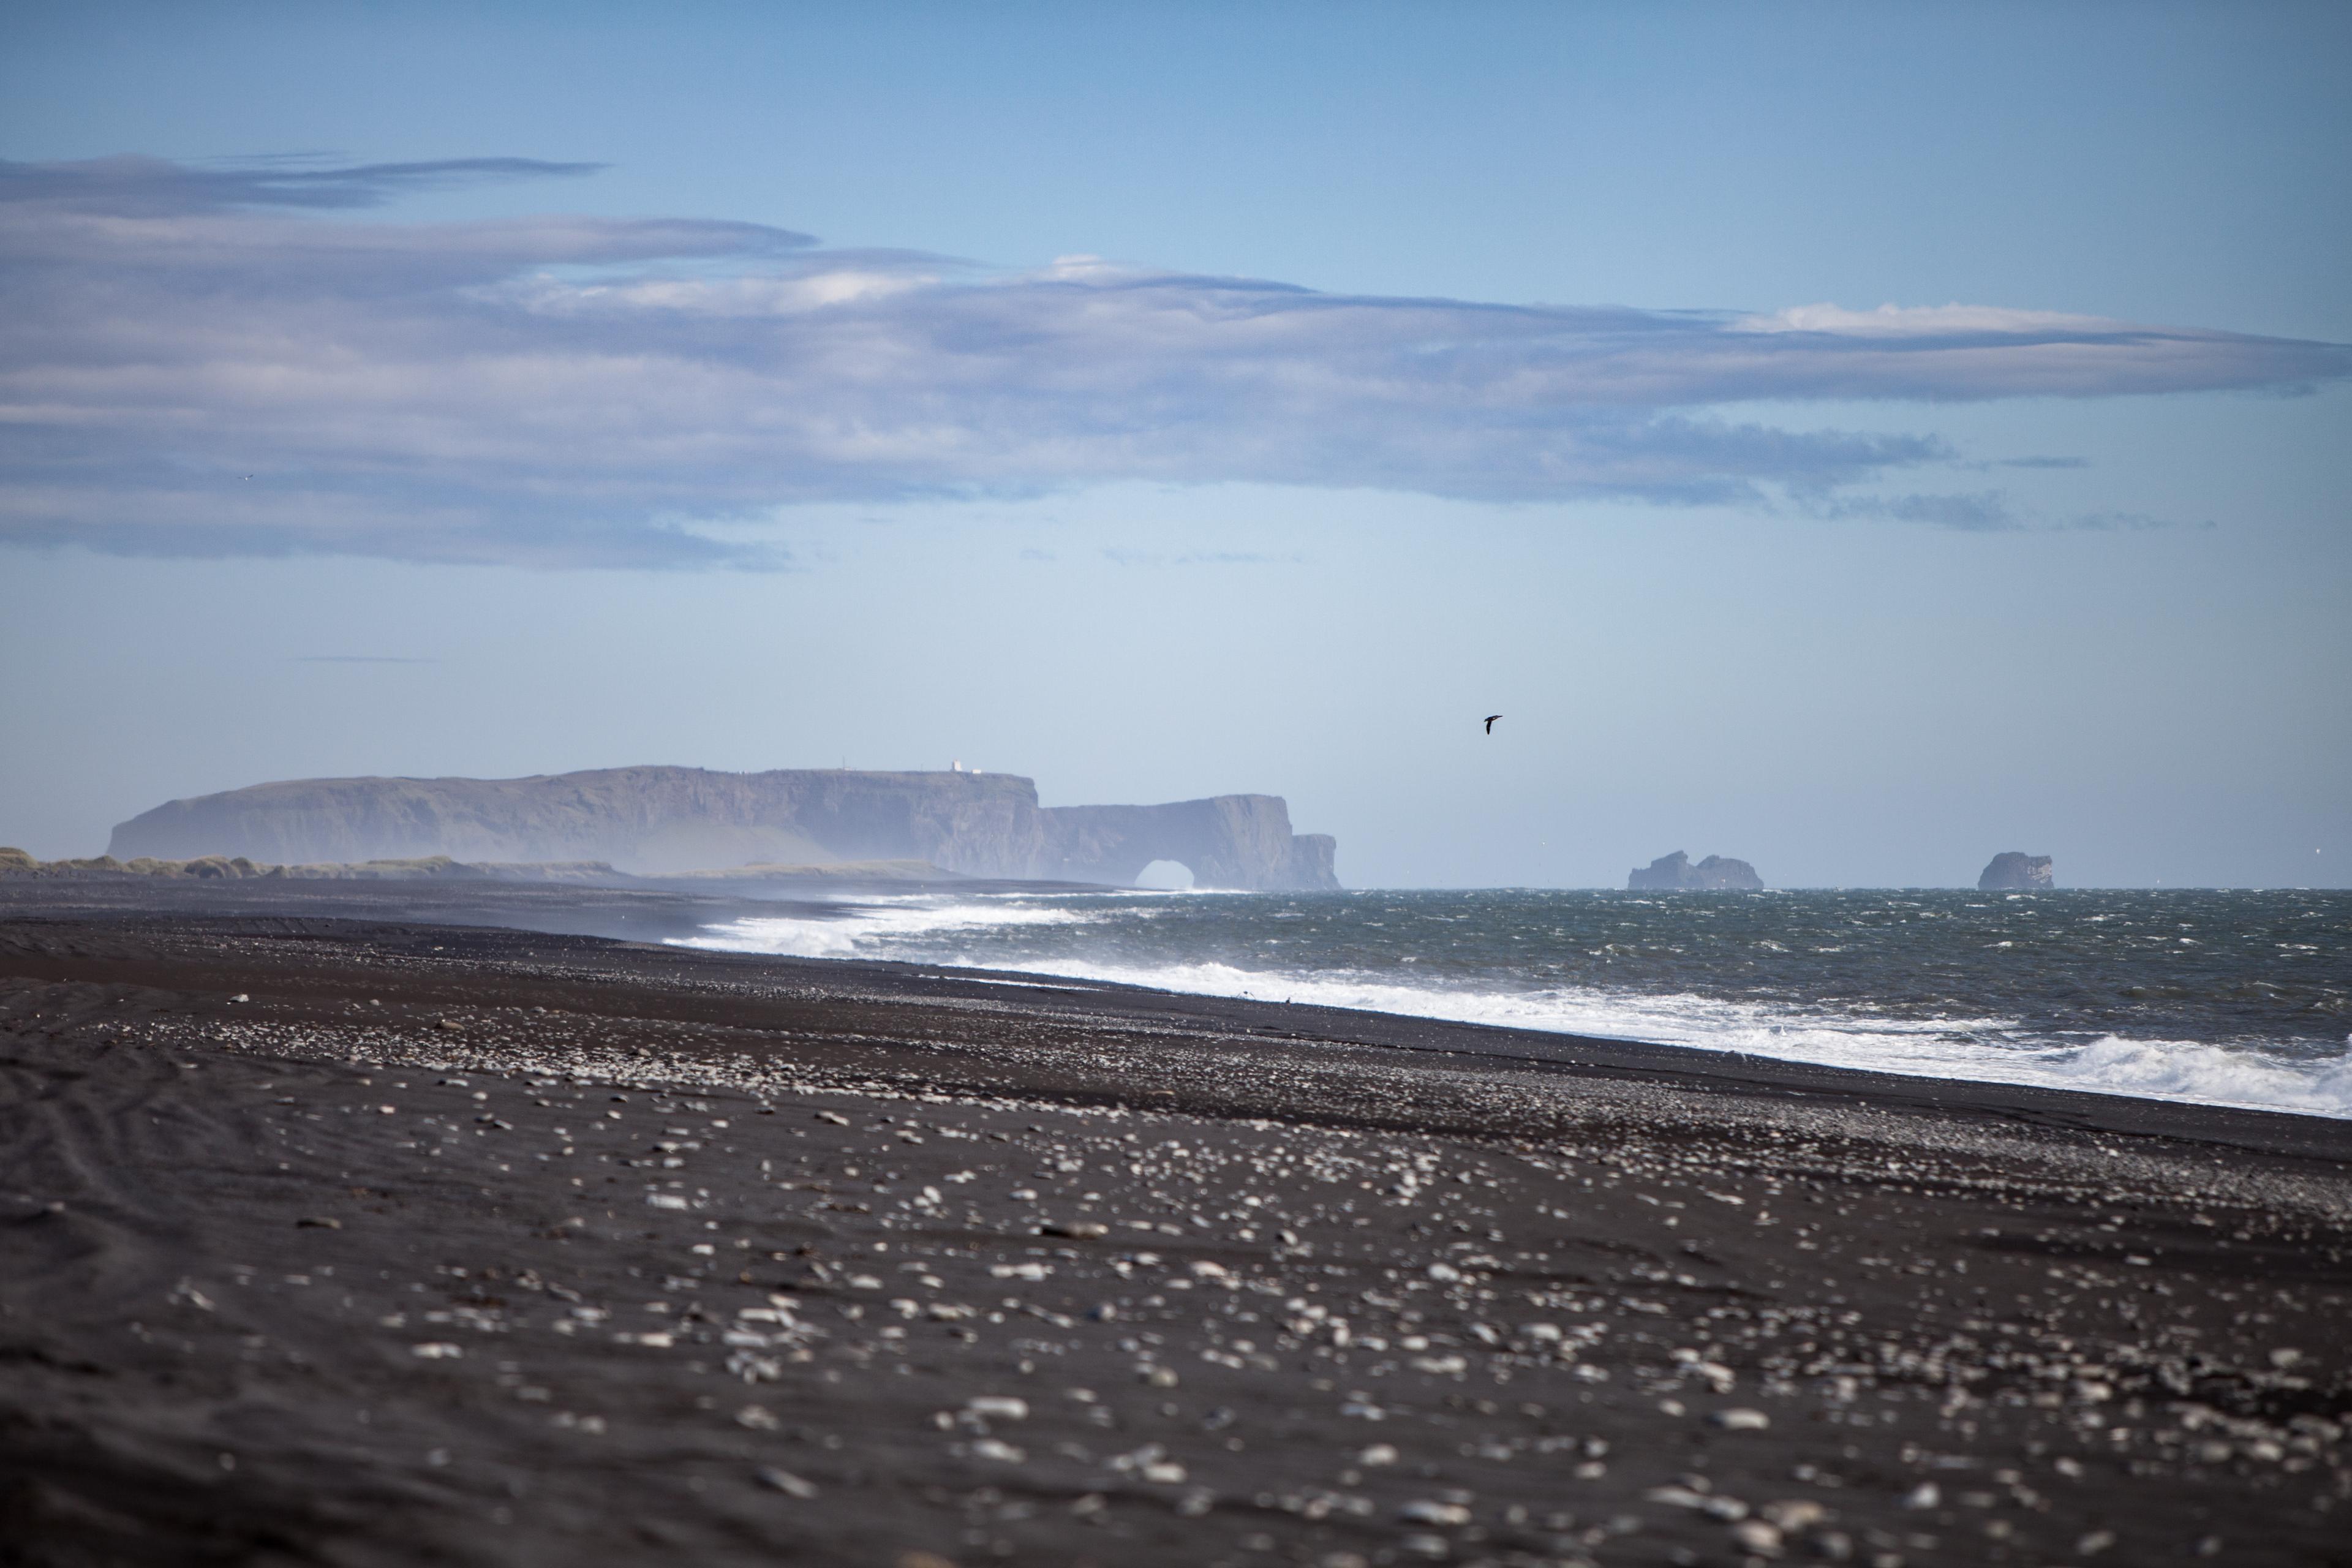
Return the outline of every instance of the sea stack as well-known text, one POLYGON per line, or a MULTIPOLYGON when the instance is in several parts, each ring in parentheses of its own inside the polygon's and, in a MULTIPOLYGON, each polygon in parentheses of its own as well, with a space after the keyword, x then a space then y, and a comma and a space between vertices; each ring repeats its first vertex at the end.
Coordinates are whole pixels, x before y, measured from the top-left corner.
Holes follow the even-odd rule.
POLYGON ((1980 891, 2014 891, 2049 889, 2054 887, 2052 858, 2048 856, 2029 856, 2021 852, 2011 851, 1996 855, 1979 877, 1978 887, 1980 891))
POLYGON ((1686 853, 1679 850, 1656 859, 1646 868, 1634 868, 1629 873, 1628 889, 1634 890, 1762 890, 1764 886, 1752 866, 1742 860, 1712 855, 1693 865, 1686 853))

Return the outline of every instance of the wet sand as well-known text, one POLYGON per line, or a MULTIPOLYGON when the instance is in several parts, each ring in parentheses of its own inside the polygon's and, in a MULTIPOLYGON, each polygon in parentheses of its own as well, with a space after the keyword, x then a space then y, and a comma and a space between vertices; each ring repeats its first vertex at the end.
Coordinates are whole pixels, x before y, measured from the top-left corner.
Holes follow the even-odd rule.
MULTIPOLYGON (((208 913, 0 901, 0 1563, 1128 1564, 2346 1563, 2352 1539, 2352 1126, 2329 1121, 1888 1077, 1366 1015, 911 968, 768 959, 648 946, 340 888, 362 903, 208 913)), ((620 894, 620 931, 662 935, 665 914, 620 894)))

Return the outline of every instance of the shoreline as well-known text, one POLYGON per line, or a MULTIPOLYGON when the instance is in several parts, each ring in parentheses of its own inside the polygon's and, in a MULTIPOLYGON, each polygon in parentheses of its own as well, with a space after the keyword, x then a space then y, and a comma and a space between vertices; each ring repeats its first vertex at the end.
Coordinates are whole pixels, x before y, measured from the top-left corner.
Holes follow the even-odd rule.
MULTIPOLYGON (((776 954, 697 942, 678 943, 695 951, 792 964, 841 965, 853 970, 1095 995, 1179 998, 1280 1031, 1301 1023, 1367 1044, 1661 1077, 1672 1080, 1711 1080, 1827 1095, 1849 1094, 1894 1101, 1914 1097, 1943 1107, 2010 1108, 2021 1114, 2050 1113, 2121 1131, 2160 1131, 2176 1126, 2135 1111, 2111 1121, 2090 1110, 2090 1103, 2120 1101, 2131 1107, 2179 1107, 2198 1119, 2210 1113, 2285 1119, 2338 1128, 2342 1137, 2315 1132, 2305 1147, 2352 1147, 2352 1114, 2334 1116, 2281 1106, 2221 1102, 2114 1089, 2078 1088, 2011 1078, 1955 1076, 1921 1069, 1874 1068, 1712 1047, 1493 1022, 1393 1009, 1276 1001, 1216 991, 1187 990, 1065 971, 987 968, 895 960, 776 954)), ((2180 1136, 2198 1136, 2194 1121, 2176 1125, 2180 1136)), ((2263 1134, 2249 1131, 2250 1146, 2262 1146, 2263 1134)))
MULTIPOLYGON (((2352 1117, 2000 1079, 1865 1068, 1701 1047, 1381 1010, 1286 1003, 1058 973, 873 959, 769 954, 701 944, 711 926, 744 918, 851 919, 868 906, 858 896, 902 896, 906 889, 855 882, 813 889, 810 898, 761 898, 673 887, 620 889, 523 882, 163 882, 127 878, 66 881, 0 880, 0 920, 300 921, 340 926, 440 925, 595 938, 729 961, 861 973, 884 994, 921 995, 892 989, 898 981, 1007 986, 1048 996, 1057 989, 1098 999, 1123 998, 1138 1016, 1193 1016, 1278 1033, 1299 1029, 1328 1032, 1361 1044, 1710 1083, 2053 1119, 2069 1125, 2192 1137, 2210 1135, 2251 1148, 2267 1147, 2261 1118, 2316 1124, 2304 1134, 2285 1134, 2295 1147, 2315 1152, 2336 1147, 2352 1160, 2352 1117)), ((942 892, 1069 891, 1067 884, 975 884, 942 892)))
POLYGON ((374 889, 372 921, 347 915, 0 908, 0 1524, 30 1561, 224 1561, 675 1562, 1269 1563, 1774 1562, 2331 1562, 2352 1497, 2352 1126, 2326 1118, 1888 1075, 1373 1014, 856 961, 782 959, 414 917, 374 889))
MULTIPOLYGON (((2333 1123, 2352 1142, 2352 1119, 2275 1105, 2233 1103, 2000 1078, 1873 1068, 1703 1046, 1374 1008, 1287 1003, 1078 974, 847 957, 770 954, 711 944, 709 931, 727 922, 767 918, 823 921, 851 920, 885 901, 910 896, 1100 890, 1060 883, 964 882, 953 886, 814 881, 791 889, 797 897, 748 895, 716 884, 613 887, 521 881, 175 881, 125 878, 0 879, 0 919, 106 916, 193 919, 278 918, 371 923, 455 924, 635 942, 782 964, 843 965, 881 973, 964 974, 970 983, 1076 988, 1089 993, 1180 997, 1208 1010, 1268 1009, 1259 1023, 1280 1031, 1283 1018, 1313 1019, 1368 1044, 1492 1054, 1521 1061, 1552 1061, 1838 1093, 1851 1092, 1948 1106, 2006 1107, 2120 1129, 2194 1131, 2148 1108, 2333 1123), (2094 1107, 2115 1101, 2134 1109, 2110 1119, 2094 1107)), ((2325 1149, 2332 1139, 2320 1133, 2304 1146, 2325 1149)))

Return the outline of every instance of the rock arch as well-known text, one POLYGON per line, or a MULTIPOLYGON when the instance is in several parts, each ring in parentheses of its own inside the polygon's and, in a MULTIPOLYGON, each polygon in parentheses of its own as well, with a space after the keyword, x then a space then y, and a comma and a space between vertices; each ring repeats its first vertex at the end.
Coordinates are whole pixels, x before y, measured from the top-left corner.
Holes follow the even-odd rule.
POLYGON ((1041 809, 1045 841, 1040 873, 1047 877, 1129 886, 1154 860, 1180 861, 1193 873, 1196 886, 1251 889, 1337 889, 1332 863, 1336 841, 1326 836, 1292 834, 1284 800, 1265 795, 1228 795, 1159 805, 1056 807, 1041 809))

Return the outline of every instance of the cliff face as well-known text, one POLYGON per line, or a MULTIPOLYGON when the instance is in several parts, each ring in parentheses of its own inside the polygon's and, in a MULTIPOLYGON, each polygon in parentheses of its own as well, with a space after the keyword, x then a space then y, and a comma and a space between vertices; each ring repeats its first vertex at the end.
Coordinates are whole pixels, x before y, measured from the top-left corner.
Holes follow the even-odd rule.
POLYGON ((278 863, 345 862, 446 855, 470 861, 602 861, 643 875, 762 863, 816 864, 846 860, 918 859, 972 876, 1128 881, 1154 858, 1183 861, 1202 886, 1250 889, 1337 888, 1328 837, 1292 836, 1280 797, 1240 795, 1165 805, 1040 808, 1033 781, 1010 774, 783 770, 747 774, 655 765, 507 780, 364 778, 278 782, 164 805, 115 827, 109 853, 176 859, 221 854, 278 863))
POLYGON ((1294 835, 1291 847, 1288 887, 1303 890, 1338 890, 1341 886, 1336 875, 1336 837, 1326 834, 1294 835))
POLYGON ((2048 856, 2032 856, 2013 851, 1998 854, 1981 873, 1978 885, 1979 891, 1998 891, 2049 889, 2054 887, 2052 858, 2048 856))
POLYGON ((1654 860, 1647 868, 1635 868, 1629 873, 1628 889, 1638 890, 1760 890, 1765 887, 1750 864, 1741 860, 1712 855, 1694 865, 1685 852, 1677 851, 1654 860))
POLYGON ((648 873, 764 861, 799 863, 847 859, 927 858, 960 870, 959 858, 990 866, 1022 863, 1036 852, 1035 793, 1030 781, 1004 775, 795 772, 737 774, 673 767, 635 767, 508 780, 367 778, 275 783, 169 804, 117 826, 110 852, 167 858, 191 854, 230 854, 278 862, 354 861, 445 855, 469 861, 608 860, 624 870, 648 873))

